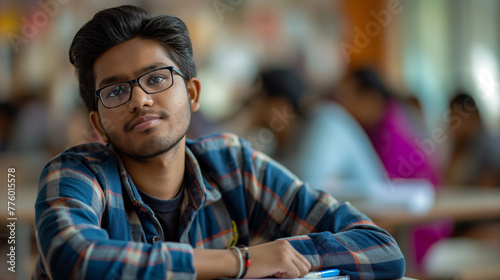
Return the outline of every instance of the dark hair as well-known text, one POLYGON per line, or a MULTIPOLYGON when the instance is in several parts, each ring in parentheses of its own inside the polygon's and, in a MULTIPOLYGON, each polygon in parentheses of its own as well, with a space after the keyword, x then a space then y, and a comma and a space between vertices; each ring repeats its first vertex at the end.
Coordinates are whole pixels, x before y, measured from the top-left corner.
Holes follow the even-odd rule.
POLYGON ((169 57, 189 79, 196 76, 196 70, 193 59, 193 51, 188 31, 184 22, 175 16, 164 15, 151 17, 145 9, 129 5, 125 5, 100 11, 76 33, 69 51, 70 62, 75 66, 78 79, 81 97, 90 111, 97 110, 97 100, 95 96, 95 77, 93 69, 94 63, 99 56, 112 47, 136 37, 155 40, 161 44, 167 51, 169 57))
POLYGON ((353 71, 349 76, 355 80, 357 85, 359 89, 368 90, 373 90, 377 92, 385 99, 391 99, 392 95, 384 84, 377 72, 371 69, 365 68, 361 68, 363 69, 358 69, 353 71))
POLYGON ((474 112, 476 114, 481 118, 481 113, 480 115, 479 109, 476 102, 474 98, 465 91, 461 90, 457 90, 459 91, 456 91, 454 97, 450 100, 449 105, 449 109, 454 110, 456 110, 456 107, 460 107, 465 109, 470 113, 474 112))
POLYGON ((262 86, 265 94, 270 97, 283 97, 290 101, 294 109, 299 115, 303 114, 301 107, 302 98, 307 89, 306 83, 305 82, 298 73, 291 69, 283 68, 275 68, 273 69, 268 69, 261 71, 260 76, 262 82, 262 86))
POLYGON ((475 102, 474 98, 464 91, 460 90, 458 90, 455 94, 453 98, 450 100, 449 105, 451 107, 454 105, 463 106, 461 107, 469 106, 475 108, 477 108, 476 102, 475 102))

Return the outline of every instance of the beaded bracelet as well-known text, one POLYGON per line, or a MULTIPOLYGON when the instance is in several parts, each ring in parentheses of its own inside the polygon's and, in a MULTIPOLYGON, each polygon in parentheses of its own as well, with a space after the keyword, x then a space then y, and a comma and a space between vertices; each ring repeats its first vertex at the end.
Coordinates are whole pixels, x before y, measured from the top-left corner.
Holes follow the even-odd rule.
MULTIPOLYGON (((236 277, 234 278, 240 279, 244 274, 243 269, 244 271, 243 262, 243 257, 241 252, 237 247, 233 246, 234 247, 230 247, 230 249, 235 250, 237 253, 239 260, 239 271, 236 277)), ((246 272, 246 269, 245 270, 246 272)))
POLYGON ((249 266, 250 268, 251 262, 250 255, 248 247, 241 245, 240 248, 242 248, 244 250, 245 254, 245 260, 246 260, 245 264, 245 268, 243 274, 241 276, 242 279, 246 274, 248 270, 249 266))

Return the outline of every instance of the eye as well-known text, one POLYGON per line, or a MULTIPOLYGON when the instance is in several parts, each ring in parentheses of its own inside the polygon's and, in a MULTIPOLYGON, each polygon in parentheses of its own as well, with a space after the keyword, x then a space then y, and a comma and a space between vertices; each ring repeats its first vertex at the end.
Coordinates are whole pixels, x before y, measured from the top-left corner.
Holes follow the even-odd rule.
POLYGON ((125 89, 125 85, 118 85, 116 86, 115 86, 106 91, 105 97, 108 98, 117 98, 123 96, 127 94, 127 90, 125 89))
POLYGON ((153 85, 162 83, 167 79, 163 76, 161 75, 157 75, 153 76, 148 79, 148 83, 149 85, 153 85))

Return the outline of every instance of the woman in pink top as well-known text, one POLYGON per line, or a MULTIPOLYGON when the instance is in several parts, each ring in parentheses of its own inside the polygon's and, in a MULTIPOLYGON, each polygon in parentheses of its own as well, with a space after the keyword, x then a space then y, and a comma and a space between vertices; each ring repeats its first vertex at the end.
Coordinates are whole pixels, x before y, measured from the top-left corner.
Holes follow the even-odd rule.
MULTIPOLYGON (((384 165, 390 178, 397 179, 425 179, 432 183, 435 189, 439 188, 441 182, 434 154, 435 150, 430 149, 424 142, 424 136, 420 135, 422 130, 414 126, 400 101, 391 95, 376 72, 368 69, 361 69, 349 73, 341 82, 334 97, 360 124, 365 130, 384 165)), ((442 221, 432 224, 428 224, 416 227, 411 232, 410 237, 413 241, 412 256, 406 256, 409 260, 413 260, 418 269, 427 250, 434 242, 451 235, 453 228, 452 223, 442 221)))
POLYGON ((423 138, 418 128, 414 127, 408 115, 399 101, 390 94, 376 73, 370 70, 362 69, 350 73, 341 83, 336 93, 336 98, 364 128, 381 159, 387 171, 390 178, 414 178, 427 179, 436 187, 440 184, 439 173, 433 159, 433 155, 423 144, 423 138))

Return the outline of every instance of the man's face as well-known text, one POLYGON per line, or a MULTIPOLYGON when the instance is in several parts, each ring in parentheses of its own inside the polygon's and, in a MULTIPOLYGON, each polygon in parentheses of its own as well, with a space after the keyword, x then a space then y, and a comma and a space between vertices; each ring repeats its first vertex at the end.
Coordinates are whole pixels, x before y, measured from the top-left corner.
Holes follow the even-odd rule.
MULTIPOLYGON (((90 116, 92 124, 104 140, 111 143, 120 153, 131 158, 143 160, 163 154, 184 141, 185 135, 190 123, 191 111, 198 110, 199 81, 195 78, 190 79, 186 84, 181 76, 174 72, 172 87, 164 91, 154 94, 146 94, 137 83, 133 85, 130 101, 118 107, 109 109, 104 107, 102 103, 98 100, 98 112, 91 112, 90 116)), ((95 88, 98 89, 113 83, 132 80, 147 72, 166 66, 174 66, 178 68, 169 58, 165 49, 157 42, 153 40, 135 38, 113 47, 97 58, 94 64, 95 82, 95 88)))

